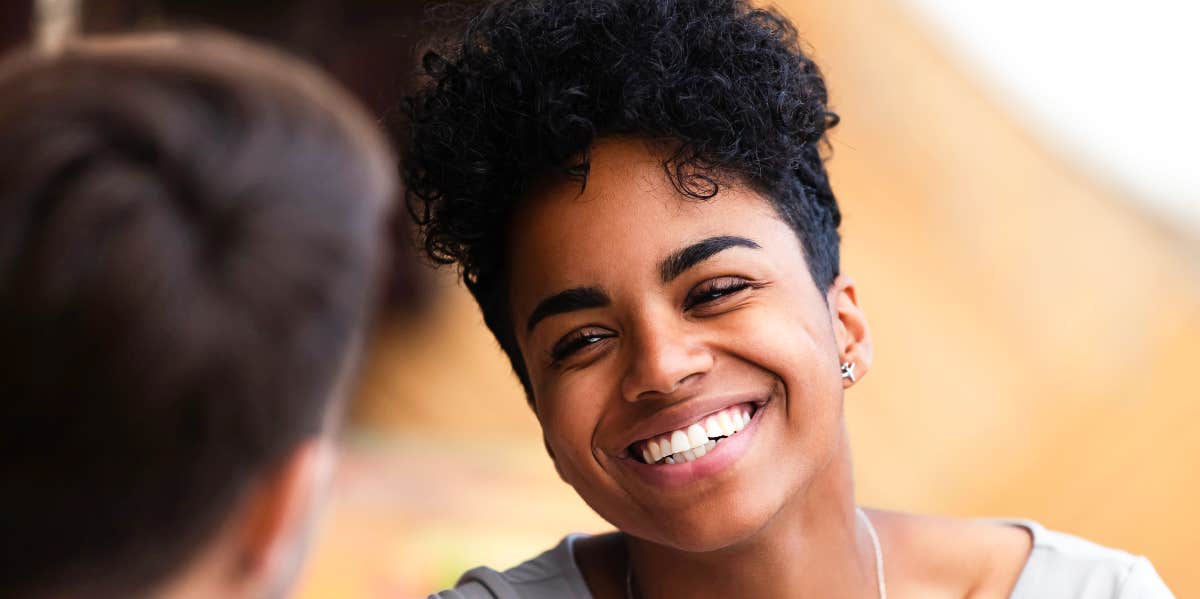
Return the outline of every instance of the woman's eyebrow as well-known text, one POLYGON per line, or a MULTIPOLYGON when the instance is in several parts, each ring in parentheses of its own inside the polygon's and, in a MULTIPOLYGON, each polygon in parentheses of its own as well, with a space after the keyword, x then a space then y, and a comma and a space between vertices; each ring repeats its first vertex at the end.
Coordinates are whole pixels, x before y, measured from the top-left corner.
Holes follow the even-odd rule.
POLYGON ((660 265, 660 275, 663 283, 668 283, 690 268, 724 250, 734 247, 744 247, 754 249, 760 249, 761 245, 750 239, 737 236, 714 236, 692 244, 674 252, 663 260, 660 265))
POLYGON ((542 320, 550 316, 578 310, 607 306, 611 303, 608 295, 601 289, 597 287, 580 287, 565 290, 554 294, 540 301, 531 313, 527 322, 527 332, 532 331, 535 325, 542 320))

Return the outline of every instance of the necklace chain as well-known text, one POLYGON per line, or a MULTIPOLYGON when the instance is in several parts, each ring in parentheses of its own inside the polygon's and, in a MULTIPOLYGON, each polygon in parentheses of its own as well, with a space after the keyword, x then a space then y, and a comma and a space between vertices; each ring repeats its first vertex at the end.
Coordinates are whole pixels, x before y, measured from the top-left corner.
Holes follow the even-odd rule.
MULTIPOLYGON (((860 508, 856 508, 856 513, 863 522, 871 539, 873 547, 879 599, 887 599, 887 595, 883 567, 883 559, 880 541, 873 525, 866 513, 860 508)), ((635 599, 633 584, 633 573, 631 560, 627 559, 625 594, 627 599, 635 599)))
POLYGON ((860 507, 856 507, 857 516, 864 522, 872 542, 874 552, 879 599, 887 599, 886 586, 883 567, 883 558, 880 541, 873 525, 866 513, 860 507))

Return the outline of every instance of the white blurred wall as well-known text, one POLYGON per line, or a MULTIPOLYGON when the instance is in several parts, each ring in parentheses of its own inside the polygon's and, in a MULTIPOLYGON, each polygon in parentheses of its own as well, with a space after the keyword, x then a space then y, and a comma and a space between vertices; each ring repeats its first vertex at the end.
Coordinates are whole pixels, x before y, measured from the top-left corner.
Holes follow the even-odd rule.
POLYGON ((1200 37, 1200 2, 1181 0, 1143 0, 1139 2, 1097 0, 902 0, 936 31, 935 39, 962 65, 964 71, 986 85, 1039 140, 1097 178, 1118 188, 1126 200, 1147 210, 1190 243, 1200 242, 1200 37))

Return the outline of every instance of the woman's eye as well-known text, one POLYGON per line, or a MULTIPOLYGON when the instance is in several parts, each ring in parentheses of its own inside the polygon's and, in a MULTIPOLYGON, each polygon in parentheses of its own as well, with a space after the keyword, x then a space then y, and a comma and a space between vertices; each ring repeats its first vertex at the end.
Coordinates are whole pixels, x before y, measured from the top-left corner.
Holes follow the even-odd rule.
POLYGON ((551 357, 554 362, 560 362, 587 347, 603 340, 615 336, 612 332, 601 329, 580 329, 569 334, 557 342, 551 350, 551 357))
POLYGON ((725 277, 704 282, 692 291, 688 296, 685 302, 684 309, 689 310, 693 308, 718 301, 727 296, 732 295, 752 286, 751 282, 744 279, 733 277, 725 277))

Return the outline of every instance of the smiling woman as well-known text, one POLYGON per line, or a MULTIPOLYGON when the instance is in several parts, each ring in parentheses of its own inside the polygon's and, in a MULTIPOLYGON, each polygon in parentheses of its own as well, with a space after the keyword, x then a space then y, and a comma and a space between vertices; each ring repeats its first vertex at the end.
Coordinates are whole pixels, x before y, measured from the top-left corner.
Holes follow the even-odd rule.
POLYGON ((828 487, 822 492, 850 494, 839 453, 841 427, 840 392, 839 359, 869 367, 870 347, 865 321, 854 303, 850 280, 839 277, 825 295, 812 282, 798 237, 760 194, 740 184, 727 184, 705 202, 681 196, 662 173, 663 152, 636 138, 605 138, 592 145, 587 189, 566 179, 527 199, 513 217, 512 230, 523 232, 509 243, 512 314, 529 314, 560 289, 592 289, 605 300, 551 316, 517 335, 546 439, 560 473, 599 514, 633 537, 697 552, 717 551, 735 539, 750 537, 789 504, 789 497, 804 485, 828 487), (637 458, 654 443, 662 464, 645 464, 637 458))
POLYGON ((409 103, 410 136, 402 149, 411 202, 432 259, 457 264, 527 393, 559 476, 619 532, 591 537, 568 536, 559 546, 510 571, 475 569, 440 597, 1060 597, 1171 597, 1147 561, 1025 522, 964 521, 858 508, 843 409, 845 392, 870 371, 874 352, 855 284, 838 265, 840 213, 821 160, 820 144, 837 119, 827 108, 824 81, 785 18, 735 0, 577 0, 564 2, 513 1, 493 4, 470 21, 459 41, 425 56, 430 82, 409 103))

